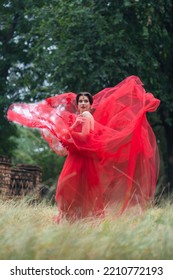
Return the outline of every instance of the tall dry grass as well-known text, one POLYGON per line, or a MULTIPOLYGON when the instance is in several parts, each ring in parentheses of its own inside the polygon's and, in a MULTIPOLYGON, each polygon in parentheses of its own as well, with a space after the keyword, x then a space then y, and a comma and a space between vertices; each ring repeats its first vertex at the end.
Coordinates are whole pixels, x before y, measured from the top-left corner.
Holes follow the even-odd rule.
POLYGON ((131 211, 120 217, 118 217, 115 211, 108 212, 104 219, 86 219, 69 224, 66 220, 59 224, 55 224, 51 219, 57 212, 56 206, 51 206, 43 202, 37 205, 29 204, 26 200, 14 201, 15 200, 6 201, 0 200, 0 260, 9 259, 7 260, 16 259, 43 259, 47 260, 54 259, 61 259, 65 260, 70 259, 84 259, 88 260, 107 259, 173 259, 173 206, 168 202, 160 207, 154 207, 149 209, 142 213, 131 211))

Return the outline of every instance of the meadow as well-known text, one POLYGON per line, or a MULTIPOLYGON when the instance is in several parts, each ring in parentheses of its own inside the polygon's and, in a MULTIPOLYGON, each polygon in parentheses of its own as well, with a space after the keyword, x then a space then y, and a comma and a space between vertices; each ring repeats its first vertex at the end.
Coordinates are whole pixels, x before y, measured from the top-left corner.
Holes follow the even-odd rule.
POLYGON ((144 259, 149 260, 173 259, 173 207, 170 202, 166 202, 161 206, 155 206, 146 210, 145 212, 138 211, 129 211, 120 217, 116 214, 116 210, 107 211, 105 218, 99 219, 86 219, 70 223, 64 220, 59 225, 53 222, 52 217, 57 214, 57 208, 44 202, 37 204, 28 203, 26 199, 20 200, 0 200, 0 259, 3 260, 44 260, 49 260, 53 259, 58 260, 111 260, 131 260, 135 259, 140 260, 144 259))

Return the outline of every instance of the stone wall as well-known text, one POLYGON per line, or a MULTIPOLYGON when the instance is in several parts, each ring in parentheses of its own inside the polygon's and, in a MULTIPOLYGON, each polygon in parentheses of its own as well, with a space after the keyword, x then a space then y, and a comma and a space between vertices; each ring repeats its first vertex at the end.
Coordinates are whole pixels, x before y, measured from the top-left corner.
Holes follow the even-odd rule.
POLYGON ((34 197, 34 199, 39 199, 40 197, 40 191, 41 175, 42 175, 40 167, 32 165, 23 164, 19 164, 15 166, 12 166, 11 160, 7 157, 3 156, 0 155, 0 192, 1 196, 10 197, 22 197, 26 195, 29 195, 34 197))
POLYGON ((0 194, 4 195, 2 196, 6 196, 8 195, 11 182, 12 165, 12 164, 9 158, 8 158, 4 156, 0 156, 0 194))

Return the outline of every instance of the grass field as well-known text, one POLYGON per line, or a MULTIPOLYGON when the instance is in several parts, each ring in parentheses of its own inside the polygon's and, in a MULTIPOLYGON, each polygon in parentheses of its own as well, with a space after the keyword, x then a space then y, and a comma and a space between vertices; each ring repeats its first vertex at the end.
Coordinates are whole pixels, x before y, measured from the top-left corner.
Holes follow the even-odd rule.
POLYGON ((129 212, 118 218, 115 211, 109 211, 104 219, 88 219, 69 224, 66 220, 58 225, 52 221, 52 217, 57 214, 56 206, 47 205, 44 202, 37 205, 28 204, 25 200, 12 201, 14 200, 6 201, 0 200, 0 259, 3 260, 23 260, 28 259, 49 260, 54 259, 71 260, 82 259, 80 260, 116 259, 147 259, 155 260, 166 259, 173 260, 173 206, 168 202, 160 207, 154 207, 149 209, 142 213, 129 212))

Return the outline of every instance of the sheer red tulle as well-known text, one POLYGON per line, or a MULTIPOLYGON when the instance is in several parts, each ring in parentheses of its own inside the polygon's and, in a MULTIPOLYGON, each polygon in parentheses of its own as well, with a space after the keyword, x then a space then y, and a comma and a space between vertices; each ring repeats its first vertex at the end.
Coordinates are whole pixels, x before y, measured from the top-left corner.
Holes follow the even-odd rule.
POLYGON ((10 106, 7 116, 9 121, 13 121, 26 126, 39 129, 45 139, 56 153, 60 155, 68 155, 59 178, 56 193, 56 201, 61 214, 71 219, 104 214, 105 207, 114 203, 118 205, 121 213, 125 211, 129 207, 137 204, 143 208, 153 199, 159 172, 159 154, 155 136, 146 118, 146 113, 155 111, 161 102, 150 93, 146 93, 139 78, 135 76, 130 76, 114 87, 105 89, 93 96, 94 101, 92 107, 92 112, 94 119, 94 129, 84 136, 80 133, 82 128, 80 125, 74 129, 70 129, 78 115, 75 99, 76 95, 73 93, 67 93, 48 98, 40 102, 33 104, 14 104, 10 106))

